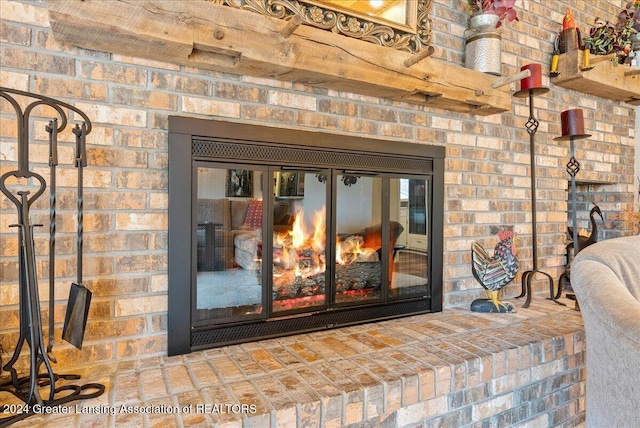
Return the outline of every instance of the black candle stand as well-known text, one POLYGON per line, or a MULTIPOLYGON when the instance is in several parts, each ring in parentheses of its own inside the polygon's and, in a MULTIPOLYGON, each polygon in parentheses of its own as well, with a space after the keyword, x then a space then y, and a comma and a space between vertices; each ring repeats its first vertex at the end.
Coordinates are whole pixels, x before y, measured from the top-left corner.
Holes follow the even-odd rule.
POLYGON ((537 223, 536 172, 535 149, 535 136, 540 122, 535 118, 534 111, 534 96, 544 94, 548 92, 550 88, 544 87, 536 87, 522 90, 514 93, 513 96, 519 98, 529 97, 529 116, 525 126, 530 137, 530 158, 531 180, 532 220, 532 250, 533 264, 532 269, 524 272, 522 276, 522 286, 521 293, 517 298, 527 296, 522 308, 529 308, 532 296, 531 287, 531 283, 537 272, 547 277, 550 289, 550 299, 559 304, 563 305, 565 304, 558 301, 554 293, 554 282, 551 276, 547 273, 542 271, 538 268, 537 245, 537 223))
MULTIPOLYGON (((572 207, 571 211, 573 228, 572 233, 572 239, 573 257, 575 257, 580 250, 578 242, 577 211, 577 195, 576 176, 580 170, 580 164, 575 156, 575 140, 590 138, 592 134, 577 133, 554 138, 554 141, 570 141, 570 158, 566 165, 566 170, 571 179, 572 203, 572 207)), ((562 294, 564 282, 570 279, 566 271, 562 275, 559 281, 557 293, 554 298, 559 298, 562 294)), ((569 256, 569 252, 567 249, 567 267, 570 263, 569 256)), ((575 295, 568 295, 568 297, 575 299, 575 295)), ((585 132, 582 128, 581 132, 585 132)))
MULTIPOLYGON (((23 411, 7 417, 4 408, 0 420, 0 427, 5 427, 39 412, 43 409, 58 406, 72 401, 97 397, 105 392, 104 385, 96 383, 81 385, 66 384, 55 386, 59 380, 79 380, 79 375, 59 375, 54 372, 51 364, 57 362, 52 354, 54 322, 55 240, 55 212, 56 206, 55 169, 58 163, 57 154, 57 135, 67 127, 67 117, 64 108, 77 113, 83 120, 82 127, 76 125, 76 167, 81 171, 81 165, 86 162, 84 146, 85 137, 91 130, 91 122, 85 114, 75 107, 55 99, 5 87, 0 87, 0 97, 9 102, 15 111, 18 131, 18 168, 0 176, 0 191, 15 205, 18 212, 18 223, 10 226, 18 228, 19 312, 20 326, 19 335, 12 357, 1 369, 10 373, 10 380, 0 383, 0 393, 10 393, 25 403, 25 406, 15 406, 23 411), (51 176, 50 197, 49 250, 49 341, 45 348, 37 277, 34 238, 34 228, 43 225, 31 224, 29 211, 34 202, 43 194, 47 186, 44 177, 29 169, 29 137, 30 117, 33 109, 40 106, 50 107, 58 115, 45 128, 49 136, 49 164, 51 176), (21 377, 14 366, 21 354, 26 343, 29 349, 29 374, 21 377), (28 104, 24 110, 12 94, 36 100, 28 104)), ((82 232, 81 185, 79 181, 78 216, 78 276, 82 268, 82 232)))

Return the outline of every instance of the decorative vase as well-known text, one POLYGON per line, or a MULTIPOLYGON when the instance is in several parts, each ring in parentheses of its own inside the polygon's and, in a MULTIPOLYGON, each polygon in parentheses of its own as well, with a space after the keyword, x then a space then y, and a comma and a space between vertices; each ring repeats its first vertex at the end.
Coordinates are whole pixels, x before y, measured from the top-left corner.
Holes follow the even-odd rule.
POLYGON ((465 67, 486 73, 499 76, 501 75, 501 35, 496 26, 499 20, 499 16, 494 14, 480 14, 470 18, 469 23, 469 28, 464 32, 465 42, 465 67))

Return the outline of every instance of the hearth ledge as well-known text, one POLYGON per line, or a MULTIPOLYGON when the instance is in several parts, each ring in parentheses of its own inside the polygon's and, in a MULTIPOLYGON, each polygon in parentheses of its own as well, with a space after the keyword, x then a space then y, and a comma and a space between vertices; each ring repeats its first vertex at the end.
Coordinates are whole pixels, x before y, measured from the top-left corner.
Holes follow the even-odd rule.
MULTIPOLYGON (((469 424, 499 426, 534 424, 538 426, 575 426, 584 421, 585 401, 585 335, 580 312, 537 297, 529 309, 522 309, 520 301, 512 300, 518 307, 518 313, 501 315, 473 313, 466 309, 448 309, 443 312, 220 348, 174 357, 158 356, 128 359, 77 370, 88 381, 100 381, 107 385, 108 393, 101 398, 82 402, 83 406, 161 405, 193 406, 189 413, 140 415, 141 426, 207 426, 234 427, 372 426, 404 427, 424 423, 428 426, 465 426, 469 424), (225 404, 255 404, 255 413, 220 413, 225 404)), ((71 415, 38 415, 28 419, 29 426, 48 426, 55 421, 81 425, 94 421, 110 426, 136 422, 135 415, 125 414, 105 415, 75 414, 71 415)))

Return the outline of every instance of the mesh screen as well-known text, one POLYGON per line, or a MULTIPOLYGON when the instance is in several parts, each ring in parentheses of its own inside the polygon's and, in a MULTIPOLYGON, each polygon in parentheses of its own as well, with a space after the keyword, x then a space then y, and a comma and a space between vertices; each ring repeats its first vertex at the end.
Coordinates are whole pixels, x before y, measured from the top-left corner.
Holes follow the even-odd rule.
POLYGON ((342 151, 336 151, 288 147, 259 144, 251 144, 221 141, 213 141, 201 139, 194 139, 192 145, 192 155, 196 158, 235 161, 252 161, 266 164, 270 164, 319 167, 365 169, 372 169, 382 171, 412 173, 431 173, 433 169, 433 163, 431 159, 411 158, 384 154, 380 155, 342 151))

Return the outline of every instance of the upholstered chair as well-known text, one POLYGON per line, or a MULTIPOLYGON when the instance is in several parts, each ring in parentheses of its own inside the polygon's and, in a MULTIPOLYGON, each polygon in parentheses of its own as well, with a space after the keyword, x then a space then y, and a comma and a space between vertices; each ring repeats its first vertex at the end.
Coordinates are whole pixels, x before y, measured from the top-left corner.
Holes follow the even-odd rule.
POLYGON ((586 334, 586 427, 614 427, 619 428, 640 426, 640 236, 632 236, 601 241, 586 248, 577 255, 571 266, 571 282, 577 298, 584 322, 586 334))

